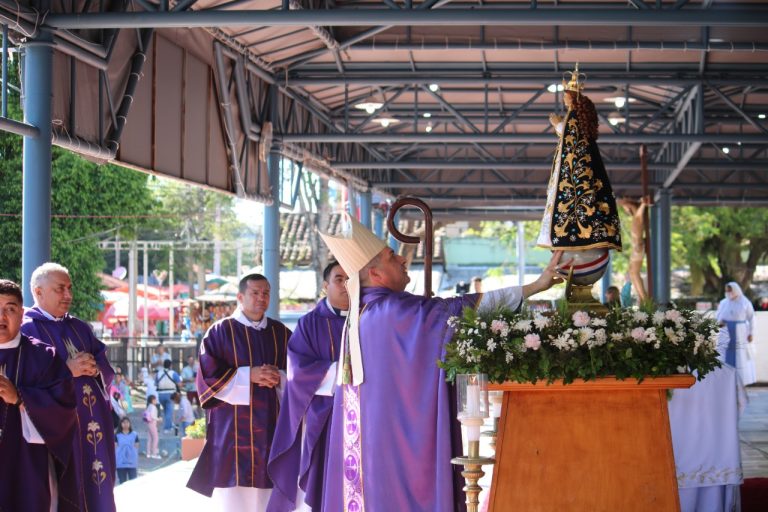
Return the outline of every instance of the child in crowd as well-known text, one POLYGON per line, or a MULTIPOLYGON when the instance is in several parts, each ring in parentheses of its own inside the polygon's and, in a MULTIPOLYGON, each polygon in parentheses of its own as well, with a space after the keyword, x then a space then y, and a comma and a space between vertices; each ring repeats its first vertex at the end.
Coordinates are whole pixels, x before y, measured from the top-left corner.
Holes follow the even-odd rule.
POLYGON ((160 459, 158 445, 159 441, 158 432, 158 423, 161 421, 158 414, 157 404, 157 397, 154 395, 149 395, 147 399, 147 406, 143 418, 147 426, 148 431, 147 452, 147 458, 160 459))
POLYGON ((186 427, 194 423, 195 419, 194 412, 191 403, 185 394, 177 392, 171 396, 172 403, 179 405, 178 412, 179 414, 177 419, 180 424, 180 431, 179 435, 183 438, 186 434, 186 427))
POLYGON ((123 483, 128 480, 135 479, 137 475, 138 461, 139 438, 137 433, 133 432, 131 422, 128 417, 123 417, 120 422, 120 426, 116 434, 116 464, 119 483, 123 483))

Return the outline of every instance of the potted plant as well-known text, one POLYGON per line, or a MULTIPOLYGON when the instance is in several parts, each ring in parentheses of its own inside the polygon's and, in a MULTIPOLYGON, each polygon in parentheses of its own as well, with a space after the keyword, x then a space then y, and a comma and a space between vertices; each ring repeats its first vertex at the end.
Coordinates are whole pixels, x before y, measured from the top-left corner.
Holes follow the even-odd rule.
POLYGON ((182 460, 188 461, 199 457, 205 443, 206 433, 206 423, 205 418, 200 418, 191 425, 186 428, 185 435, 181 440, 181 444, 182 460))

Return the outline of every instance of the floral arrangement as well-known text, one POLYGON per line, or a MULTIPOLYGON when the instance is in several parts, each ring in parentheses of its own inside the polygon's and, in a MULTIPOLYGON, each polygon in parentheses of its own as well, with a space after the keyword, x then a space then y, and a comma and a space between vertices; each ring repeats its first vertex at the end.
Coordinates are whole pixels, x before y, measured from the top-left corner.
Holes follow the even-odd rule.
POLYGON ((714 320, 704 318, 694 311, 672 309, 658 310, 650 303, 638 309, 612 308, 604 317, 581 310, 569 315, 563 304, 557 311, 545 314, 525 310, 517 314, 506 309, 482 314, 468 307, 461 317, 452 317, 447 321, 456 333, 447 347, 445 359, 439 363, 451 381, 458 373, 486 373, 490 382, 514 381, 535 383, 540 380, 550 383, 561 378, 566 385, 576 379, 589 380, 608 376, 620 379, 634 378, 641 381, 644 377, 696 372, 699 379, 720 365, 716 351, 718 328, 714 320))
POLYGON ((185 432, 186 437, 197 439, 202 439, 206 437, 207 426, 205 418, 201 418, 196 420, 190 425, 186 427, 185 432))

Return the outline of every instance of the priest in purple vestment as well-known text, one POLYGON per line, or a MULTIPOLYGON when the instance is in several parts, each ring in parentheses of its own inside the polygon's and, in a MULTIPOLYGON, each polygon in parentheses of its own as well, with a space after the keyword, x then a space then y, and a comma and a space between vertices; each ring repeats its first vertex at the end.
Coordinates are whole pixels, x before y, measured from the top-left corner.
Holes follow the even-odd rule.
POLYGON ((77 486, 71 455, 76 424, 75 397, 71 377, 64 363, 56 357, 54 347, 20 334, 23 312, 23 302, 21 290, 17 284, 7 280, 0 281, 0 511, 48 512, 55 509, 60 512, 81 510, 78 497, 77 486))
POLYGON ((323 271, 323 287, 326 297, 320 300, 314 309, 299 320, 297 328, 290 338, 288 348, 288 377, 272 446, 268 468, 274 487, 268 506, 268 512, 290 512, 301 507, 313 510, 320 510, 332 407, 333 403, 333 387, 343 328, 349 304, 349 298, 346 288, 347 275, 339 263, 333 260, 323 271), (304 495, 302 504, 297 485, 304 495))
POLYGON ((543 290, 562 280, 556 273, 561 253, 555 253, 546 269, 535 282, 524 286, 448 299, 416 296, 403 291, 409 281, 404 258, 396 254, 357 221, 346 215, 348 229, 344 236, 321 235, 331 251, 349 275, 350 319, 341 351, 342 365, 340 388, 335 394, 322 510, 330 512, 390 512, 453 511, 463 507, 464 495, 455 494, 450 459, 460 453, 452 453, 452 426, 456 423, 443 370, 436 366, 452 333, 447 324, 448 318, 460 314, 464 307, 489 308, 502 305, 517 309, 524 298, 543 290))
POLYGON ((206 443, 187 485, 199 493, 213 497, 222 511, 245 510, 256 512, 265 510, 273 485, 267 473, 267 463, 279 410, 279 401, 285 378, 287 343, 292 332, 283 324, 266 316, 270 295, 270 283, 261 274, 251 274, 242 278, 239 284, 238 306, 234 313, 211 326, 203 339, 200 349, 200 367, 196 381, 201 405, 208 413, 206 443))
POLYGON ((57 356, 67 365, 73 379, 77 409, 77 427, 73 443, 73 455, 82 509, 92 512, 109 512, 115 510, 113 491, 116 468, 113 422, 108 391, 114 376, 114 371, 107 359, 105 345, 95 337, 89 325, 68 313, 72 300, 72 283, 67 269, 55 263, 44 263, 32 273, 31 284, 35 305, 25 311, 21 330, 23 334, 40 340, 55 347, 57 356))

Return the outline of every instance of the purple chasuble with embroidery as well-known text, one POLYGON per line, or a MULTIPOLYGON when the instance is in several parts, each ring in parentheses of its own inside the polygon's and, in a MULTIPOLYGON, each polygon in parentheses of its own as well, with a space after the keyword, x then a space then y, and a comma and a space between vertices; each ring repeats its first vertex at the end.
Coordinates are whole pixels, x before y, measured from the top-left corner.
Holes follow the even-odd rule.
POLYGON ((20 408, 0 401, 0 486, 0 511, 50 512, 49 455, 53 461, 58 483, 58 512, 80 510, 75 474, 71 454, 76 426, 75 397, 71 376, 65 365, 56 357, 53 347, 23 335, 17 348, 0 349, 0 364, 5 374, 14 384, 23 402, 27 415, 45 443, 41 444, 28 443, 23 436, 20 408))
POLYGON ((100 374, 94 377, 84 376, 73 378, 77 411, 77 427, 73 447, 73 454, 83 510, 103 512, 115 511, 113 491, 116 470, 114 433, 110 402, 107 393, 115 374, 106 357, 106 346, 96 338, 88 324, 68 314, 57 320, 51 320, 37 307, 25 309, 21 332, 27 336, 38 339, 55 347, 57 357, 66 363, 71 349, 92 354, 98 367, 100 374))
POLYGON ((259 330, 243 325, 231 316, 212 325, 203 339, 200 349, 200 368, 196 381, 201 405, 208 411, 206 444, 187 484, 189 488, 208 496, 212 495, 214 488, 249 487, 271 489, 272 484, 267 474, 267 463, 279 409, 279 403, 276 389, 251 384, 250 405, 232 405, 217 398, 216 394, 223 390, 241 367, 273 365, 282 370, 286 369, 286 350, 291 331, 281 323, 268 318, 266 328, 259 330))
POLYGON ((274 487, 267 509, 268 512, 289 512, 296 508, 297 483, 305 493, 304 502, 317 511, 321 508, 326 456, 333 397, 315 395, 332 363, 338 360, 341 337, 346 317, 335 314, 323 298, 313 310, 299 320, 296 331, 290 337, 288 349, 288 380, 283 397, 268 468, 274 487), (304 421, 304 438, 302 443, 302 421, 304 421))
POLYGON ((446 323, 450 316, 459 316, 464 307, 476 307, 480 295, 470 295, 449 299, 429 298, 377 287, 361 289, 360 335, 365 381, 359 386, 346 385, 336 391, 322 510, 330 512, 390 512, 441 512, 459 510, 463 507, 464 495, 455 495, 454 472, 450 458, 461 454, 460 433, 444 372, 437 365, 453 332, 446 323))

